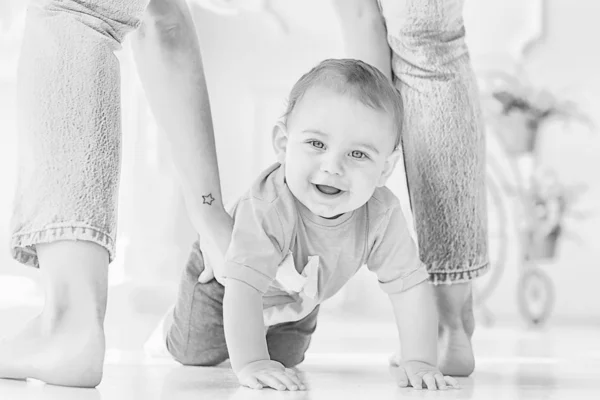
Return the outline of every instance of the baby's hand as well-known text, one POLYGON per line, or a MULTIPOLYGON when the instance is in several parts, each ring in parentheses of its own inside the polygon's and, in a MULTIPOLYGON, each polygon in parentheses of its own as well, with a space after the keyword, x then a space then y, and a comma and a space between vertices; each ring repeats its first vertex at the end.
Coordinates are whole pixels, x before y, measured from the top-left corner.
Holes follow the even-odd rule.
POLYGON ((400 362, 393 357, 390 361, 390 365, 398 386, 403 387, 411 386, 416 389, 423 389, 423 383, 430 390, 445 390, 449 387, 459 389, 460 387, 455 378, 448 376, 444 376, 437 367, 427 363, 418 361, 412 361, 400 362))
POLYGON ((294 370, 286 368, 280 363, 272 360, 260 360, 249 364, 242 368, 237 375, 241 385, 249 387, 253 389, 261 389, 264 387, 270 387, 279 391, 289 390, 293 391, 300 390, 305 390, 305 386, 294 371, 294 370))

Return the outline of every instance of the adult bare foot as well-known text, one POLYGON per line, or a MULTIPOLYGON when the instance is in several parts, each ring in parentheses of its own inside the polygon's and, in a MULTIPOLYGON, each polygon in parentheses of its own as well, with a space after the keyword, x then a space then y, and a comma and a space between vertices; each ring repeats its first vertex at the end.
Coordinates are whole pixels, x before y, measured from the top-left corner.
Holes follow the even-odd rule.
POLYGON ((67 317, 55 324, 52 328, 46 329, 43 325, 44 316, 40 315, 29 322, 20 333, 14 336, 0 341, 0 378, 19 379, 26 379, 31 378, 40 380, 49 384, 78 387, 95 387, 101 382, 105 348, 105 341, 103 329, 97 322, 67 317))
POLYGON ((475 327, 472 303, 472 292, 470 283, 461 283, 450 285, 439 285, 434 287, 439 315, 439 328, 438 332, 439 338, 439 367, 442 373, 453 376, 468 376, 474 371, 475 363, 471 340, 475 327))
POLYGON ((105 338, 103 325, 106 308, 108 255, 105 249, 94 243, 82 241, 61 241, 36 246, 40 264, 40 272, 44 275, 45 289, 45 307, 41 314, 32 320, 17 334, 0 341, 0 378, 19 379, 33 378, 55 385, 83 387, 94 387, 101 383, 105 350, 105 338))

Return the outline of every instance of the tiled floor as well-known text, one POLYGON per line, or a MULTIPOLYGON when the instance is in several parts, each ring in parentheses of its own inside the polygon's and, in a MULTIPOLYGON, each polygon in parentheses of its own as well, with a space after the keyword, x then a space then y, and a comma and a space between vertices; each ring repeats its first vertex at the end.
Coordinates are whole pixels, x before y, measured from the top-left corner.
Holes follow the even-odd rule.
MULTIPOLYGON (((509 327, 477 328, 474 344, 477 356, 477 370, 472 377, 459 380, 463 389, 443 392, 430 392, 396 388, 386 365, 387 356, 394 347, 396 336, 393 324, 339 316, 323 315, 306 360, 300 369, 309 390, 305 392, 278 392, 270 390, 255 391, 239 387, 227 364, 214 368, 183 367, 170 360, 162 358, 148 358, 141 350, 142 338, 147 337, 157 318, 148 314, 138 315, 133 324, 123 316, 128 311, 121 307, 121 318, 113 301, 107 321, 109 349, 107 353, 104 380, 97 389, 77 389, 56 387, 35 382, 24 382, 0 380, 0 400, 34 399, 39 400, 103 400, 158 399, 162 400, 193 399, 375 399, 380 400, 410 397, 464 399, 600 399, 600 327, 564 326, 555 324, 544 330, 531 330, 521 326, 509 327)), ((8 324, 22 322, 36 311, 32 306, 9 309, 0 305, 0 336, 8 324)))

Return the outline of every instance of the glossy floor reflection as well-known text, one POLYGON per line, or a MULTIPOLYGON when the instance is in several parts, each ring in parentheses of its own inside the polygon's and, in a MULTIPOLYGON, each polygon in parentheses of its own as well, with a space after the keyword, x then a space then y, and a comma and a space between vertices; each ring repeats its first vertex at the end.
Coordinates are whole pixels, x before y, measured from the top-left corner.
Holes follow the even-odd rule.
MULTIPOLYGON (((107 320, 108 349, 103 383, 96 389, 75 389, 50 386, 39 383, 0 380, 0 400, 34 399, 39 400, 115 400, 146 399, 150 400, 207 399, 373 399, 381 400, 411 397, 461 399, 600 399, 600 327, 562 325, 556 322, 541 330, 529 329, 522 325, 511 327, 477 328, 474 344, 477 357, 476 373, 472 377, 459 380, 463 389, 443 392, 431 392, 397 388, 386 366, 387 358, 396 341, 394 324, 369 321, 362 319, 326 315, 322 316, 309 353, 300 370, 309 390, 305 392, 278 392, 270 390, 255 391, 239 387, 227 364, 214 368, 183 367, 166 358, 150 358, 141 351, 144 337, 148 336, 157 318, 143 313, 134 318, 124 318, 126 311, 121 307, 121 320, 118 312, 111 311, 107 320)), ((21 309, 0 307, 0 335, 6 332, 7 323, 19 324, 36 311, 29 306, 21 309)))

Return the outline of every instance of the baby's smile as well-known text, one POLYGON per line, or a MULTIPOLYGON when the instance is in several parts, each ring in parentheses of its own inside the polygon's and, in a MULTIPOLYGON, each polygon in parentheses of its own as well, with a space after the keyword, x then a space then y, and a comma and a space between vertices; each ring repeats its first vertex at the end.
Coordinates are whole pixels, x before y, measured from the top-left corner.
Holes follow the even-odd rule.
POLYGON ((332 186, 319 184, 315 184, 316 187, 318 191, 324 194, 329 195, 336 195, 342 192, 342 190, 332 186))

